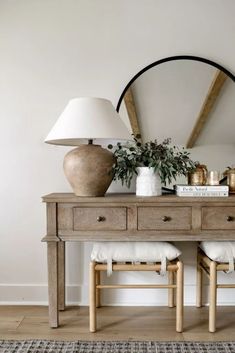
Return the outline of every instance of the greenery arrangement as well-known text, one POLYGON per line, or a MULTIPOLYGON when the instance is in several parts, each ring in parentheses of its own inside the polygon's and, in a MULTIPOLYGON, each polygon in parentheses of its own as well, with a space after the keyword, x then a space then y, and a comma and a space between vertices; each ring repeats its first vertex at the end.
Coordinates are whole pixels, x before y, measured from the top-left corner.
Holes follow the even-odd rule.
MULTIPOLYGON (((186 176, 188 172, 190 172, 195 169, 196 163, 191 160, 189 156, 189 152, 182 148, 182 150, 175 146, 171 146, 171 138, 166 138, 161 144, 156 140, 143 143, 140 140, 140 135, 134 136, 134 141, 124 144, 118 143, 117 147, 114 151, 114 155, 116 159, 116 163, 113 167, 113 180, 121 180, 122 184, 126 184, 128 188, 135 173, 137 176, 137 167, 145 167, 154 168, 154 171, 158 172, 162 182, 165 186, 166 182, 171 183, 173 179, 175 180, 177 176, 183 175, 186 176)), ((113 149, 113 145, 108 145, 108 149, 113 149)))

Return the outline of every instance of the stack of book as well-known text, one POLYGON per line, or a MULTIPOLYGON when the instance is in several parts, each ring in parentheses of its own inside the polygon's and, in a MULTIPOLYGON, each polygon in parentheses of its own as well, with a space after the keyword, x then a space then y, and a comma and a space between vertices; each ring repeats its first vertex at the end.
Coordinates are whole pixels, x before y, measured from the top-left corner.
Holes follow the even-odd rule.
POLYGON ((208 185, 203 186, 185 185, 176 185, 176 194, 177 196, 186 197, 225 197, 229 195, 229 187, 226 185, 216 185, 212 186, 208 185))

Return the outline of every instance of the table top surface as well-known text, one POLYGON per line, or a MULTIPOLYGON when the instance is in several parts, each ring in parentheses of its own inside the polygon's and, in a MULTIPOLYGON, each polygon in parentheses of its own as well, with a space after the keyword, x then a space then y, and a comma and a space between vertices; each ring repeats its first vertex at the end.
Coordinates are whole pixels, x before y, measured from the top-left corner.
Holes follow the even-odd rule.
POLYGON ((137 196, 133 193, 108 193, 101 197, 79 197, 72 193, 52 193, 42 197, 42 202, 65 203, 88 203, 86 202, 103 203, 119 202, 130 203, 147 203, 154 202, 152 203, 177 202, 192 202, 225 203, 235 203, 235 194, 231 194, 227 197, 181 197, 171 194, 166 194, 159 196, 154 196, 148 197, 144 196, 137 196))

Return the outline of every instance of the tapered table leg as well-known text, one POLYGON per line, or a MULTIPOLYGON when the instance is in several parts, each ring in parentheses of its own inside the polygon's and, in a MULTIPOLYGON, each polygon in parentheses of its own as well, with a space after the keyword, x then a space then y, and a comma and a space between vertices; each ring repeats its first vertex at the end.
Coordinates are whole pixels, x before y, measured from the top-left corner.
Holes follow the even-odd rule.
POLYGON ((60 241, 59 243, 58 241, 58 282, 59 300, 59 310, 61 311, 65 310, 65 243, 64 241, 60 241))
POLYGON ((59 323, 58 301, 58 242, 54 241, 50 241, 47 243, 48 255, 48 281, 49 303, 49 321, 50 327, 54 328, 58 327, 59 323))
POLYGON ((201 257, 199 253, 198 252, 197 259, 197 269, 196 286, 196 307, 200 308, 202 305, 202 274, 203 276, 202 270, 200 265, 201 257))

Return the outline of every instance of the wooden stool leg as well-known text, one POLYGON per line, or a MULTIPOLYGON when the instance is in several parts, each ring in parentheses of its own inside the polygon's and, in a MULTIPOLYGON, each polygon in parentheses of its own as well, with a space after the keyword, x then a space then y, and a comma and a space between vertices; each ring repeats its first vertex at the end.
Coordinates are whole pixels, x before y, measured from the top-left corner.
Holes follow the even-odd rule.
MULTIPOLYGON (((173 288, 169 288, 168 291, 168 306, 169 308, 173 308, 175 306, 174 303, 174 290, 173 288)), ((168 284, 170 285, 174 284, 174 272, 172 271, 168 271, 168 284)))
MULTIPOLYGON (((97 289, 96 287, 96 308, 102 307, 101 306, 101 294, 100 289, 97 289)), ((95 271, 96 273, 96 286, 99 285, 100 285, 101 279, 101 271, 95 271)))
POLYGON ((176 331, 178 332, 182 332, 183 330, 183 308, 184 292, 183 294, 184 288, 184 274, 183 263, 180 261, 178 261, 177 264, 178 268, 177 272, 177 276, 176 283, 177 281, 176 296, 176 331))
POLYGON ((202 308, 202 278, 203 272, 201 268, 200 263, 201 257, 199 252, 198 250, 197 261, 197 268, 196 285, 196 307, 200 308, 201 306, 202 308))
POLYGON ((215 332, 216 330, 216 315, 217 287, 217 273, 216 266, 217 266, 216 262, 212 261, 211 260, 210 267, 210 281, 209 300, 209 332, 215 332))
POLYGON ((89 308, 89 314, 90 328, 90 332, 95 332, 96 330, 96 285, 95 264, 96 266, 95 262, 91 262, 90 265, 90 279, 89 298, 89 303, 90 301, 89 308))

